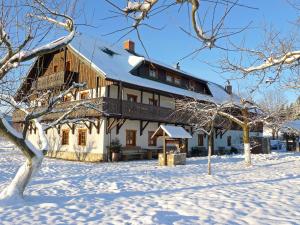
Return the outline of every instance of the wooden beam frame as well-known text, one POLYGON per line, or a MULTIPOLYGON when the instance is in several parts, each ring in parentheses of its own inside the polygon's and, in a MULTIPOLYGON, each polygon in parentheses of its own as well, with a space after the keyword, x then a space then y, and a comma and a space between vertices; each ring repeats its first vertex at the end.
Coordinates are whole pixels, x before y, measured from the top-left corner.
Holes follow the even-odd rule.
POLYGON ((143 122, 145 122, 141 120, 140 123, 140 136, 144 135, 143 134, 143 132, 149 123, 149 121, 144 121, 146 122, 144 126, 143 122))
POLYGON ((107 118, 108 123, 107 124, 106 130, 106 134, 109 134, 113 128, 113 126, 116 120, 116 118, 113 118, 113 120, 110 124, 110 118, 107 118))
POLYGON ((122 120, 118 120, 116 127, 116 133, 118 136, 119 132, 119 131, 126 121, 126 119, 120 119, 122 120))

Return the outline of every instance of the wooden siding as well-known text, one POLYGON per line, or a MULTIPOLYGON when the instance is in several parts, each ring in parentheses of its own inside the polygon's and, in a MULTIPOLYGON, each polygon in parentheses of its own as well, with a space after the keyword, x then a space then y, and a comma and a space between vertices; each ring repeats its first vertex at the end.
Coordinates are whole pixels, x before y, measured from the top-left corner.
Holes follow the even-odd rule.
MULTIPOLYGON (((48 80, 42 77, 51 76, 64 72, 65 76, 65 84, 54 88, 61 90, 67 88, 69 84, 73 81, 82 83, 84 82, 87 84, 85 89, 93 89, 97 87, 96 81, 99 76, 99 87, 109 85, 113 82, 105 80, 104 76, 97 71, 84 59, 71 50, 72 49, 64 48, 56 52, 41 56, 36 61, 29 72, 24 82, 18 92, 16 96, 16 101, 21 101, 23 97, 27 95, 32 93, 32 91, 36 91, 37 80, 48 80), (69 78, 72 77, 72 80, 69 78)), ((53 83, 50 82, 48 86, 43 84, 41 89, 45 90, 53 88, 53 83)))
POLYGON ((173 86, 188 90, 191 90, 199 93, 208 95, 212 95, 205 81, 200 80, 184 74, 174 70, 174 71, 159 65, 151 64, 147 62, 145 62, 142 64, 132 72, 133 74, 134 75, 153 80, 173 86), (150 74, 150 70, 155 70, 157 76, 155 77, 151 77, 150 74), (172 78, 172 82, 167 81, 167 76, 170 76, 172 78), (178 83, 175 82, 175 79, 178 79, 178 83))

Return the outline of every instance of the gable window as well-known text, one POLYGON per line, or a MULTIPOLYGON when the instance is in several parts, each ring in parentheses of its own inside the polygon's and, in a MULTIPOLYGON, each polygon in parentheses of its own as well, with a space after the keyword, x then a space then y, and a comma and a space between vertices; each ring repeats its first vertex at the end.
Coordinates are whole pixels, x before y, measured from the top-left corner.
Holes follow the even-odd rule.
POLYGON ((88 99, 89 95, 89 93, 87 92, 84 92, 80 93, 80 99, 83 100, 88 99))
POLYGON ((148 134, 148 146, 157 146, 157 138, 156 137, 152 139, 151 138, 154 133, 154 131, 149 131, 148 134))
POLYGON ((127 95, 127 100, 131 102, 137 102, 137 96, 136 95, 128 94, 127 95))
POLYGON ((67 95, 69 96, 64 96, 64 102, 70 102, 71 100, 71 96, 67 95))
POLYGON ((85 129, 82 129, 78 130, 78 145, 81 146, 86 146, 87 140, 87 131, 85 129))
POLYGON ((126 130, 126 146, 136 146, 136 130, 126 130))
POLYGON ((62 130, 62 140, 61 144, 64 145, 69 145, 69 130, 62 130))
POLYGON ((231 136, 228 136, 227 139, 227 146, 231 146, 232 144, 232 140, 231 136))
POLYGON ((150 68, 149 71, 149 76, 153 78, 157 78, 157 70, 152 68, 150 68))
POLYGON ((55 74, 58 70, 58 66, 56 65, 54 65, 53 70, 55 74))
POLYGON ((202 134, 198 134, 198 146, 204 146, 204 135, 202 134))
POLYGON ((150 98, 149 99, 149 104, 152 105, 157 106, 158 105, 158 101, 156 99, 150 98))

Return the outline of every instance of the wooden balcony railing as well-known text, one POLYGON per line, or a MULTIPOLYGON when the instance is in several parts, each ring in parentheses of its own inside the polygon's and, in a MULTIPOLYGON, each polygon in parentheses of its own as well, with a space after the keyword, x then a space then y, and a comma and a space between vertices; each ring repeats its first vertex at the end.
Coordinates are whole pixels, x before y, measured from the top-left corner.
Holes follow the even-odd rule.
POLYGON ((78 82, 79 73, 70 71, 64 72, 65 71, 60 71, 49 75, 39 77, 36 81, 34 81, 31 87, 32 90, 46 90, 52 88, 60 87, 64 86, 68 86, 74 82, 78 82))
MULTIPOLYGON (((147 104, 133 102, 121 100, 103 97, 94 99, 77 101, 65 102, 58 104, 53 111, 53 112, 43 116, 42 120, 54 120, 60 117, 63 113, 63 111, 66 111, 74 106, 79 103, 90 103, 98 110, 92 108, 82 107, 80 109, 76 110, 69 115, 70 118, 90 117, 94 117, 107 116, 124 118, 128 119, 132 119, 157 122, 176 123, 185 123, 184 119, 180 117, 176 117, 174 114, 174 110, 169 108, 155 106, 147 104)), ((24 119, 24 114, 20 111, 15 111, 13 115, 13 122, 22 122, 24 119)), ((39 107, 34 109, 29 109, 29 111, 33 111, 37 112, 42 110, 44 107, 39 107)))

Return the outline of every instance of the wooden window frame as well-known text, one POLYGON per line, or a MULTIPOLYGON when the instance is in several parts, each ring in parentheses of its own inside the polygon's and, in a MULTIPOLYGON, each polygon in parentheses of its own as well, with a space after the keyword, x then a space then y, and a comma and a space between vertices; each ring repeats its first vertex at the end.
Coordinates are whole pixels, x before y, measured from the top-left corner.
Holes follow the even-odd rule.
POLYGON ((54 65, 53 68, 53 72, 56 73, 58 72, 58 65, 54 65))
POLYGON ((136 145, 137 131, 135 130, 126 130, 126 146, 135 147, 136 145), (132 144, 130 144, 131 141, 128 139, 131 138, 130 135, 131 137, 130 133, 133 133, 133 137, 135 138, 132 139, 132 144))
POLYGON ((204 134, 198 134, 198 146, 204 146, 204 134))
POLYGON ((148 146, 157 146, 157 138, 156 137, 153 139, 151 139, 152 135, 156 132, 154 131, 148 131, 148 146))
POLYGON ((78 146, 82 146, 83 147, 87 145, 87 129, 78 129, 78 146), (84 134, 84 136, 80 136, 83 134, 84 134), (83 137, 83 141, 82 139, 83 137))
POLYGON ((80 100, 84 100, 89 99, 89 92, 87 91, 83 91, 85 92, 80 92, 79 95, 80 100), (81 97, 84 96, 86 95, 86 97, 84 98, 81 97))
POLYGON ((62 131, 62 135, 61 139, 62 137, 61 141, 61 145, 66 146, 64 145, 69 145, 69 136, 70 130, 68 129, 63 129, 62 131), (68 136, 65 136, 66 135, 68 136))
POLYGON ((138 96, 133 94, 127 94, 127 101, 133 102, 137 102, 137 100, 138 96), (129 100, 132 98, 134 101, 129 100))
POLYGON ((72 99, 73 98, 69 95, 65 95, 67 96, 64 96, 63 101, 66 102, 70 102, 72 99))
POLYGON ((181 86, 181 78, 176 76, 177 77, 173 77, 173 81, 175 85, 180 86, 181 86), (176 80, 180 81, 178 82, 180 83, 176 83, 176 80))
POLYGON ((166 75, 166 82, 170 83, 174 83, 174 79, 173 75, 167 72, 166 75), (168 77, 172 78, 171 79, 171 81, 168 80, 168 77))
POLYGON ((149 72, 149 77, 156 79, 158 78, 158 73, 157 69, 153 68, 152 69, 150 65, 149 72), (153 72, 155 73, 152 73, 153 72), (154 75, 151 75, 152 74, 154 75))

